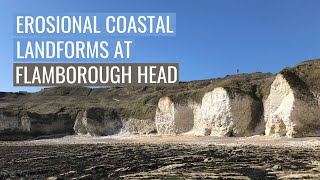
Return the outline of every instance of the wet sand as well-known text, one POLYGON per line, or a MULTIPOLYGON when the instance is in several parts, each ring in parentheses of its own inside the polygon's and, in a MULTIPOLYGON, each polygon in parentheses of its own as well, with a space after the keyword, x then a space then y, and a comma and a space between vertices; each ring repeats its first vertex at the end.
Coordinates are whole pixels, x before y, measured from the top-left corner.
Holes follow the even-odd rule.
POLYGON ((0 142, 0 146, 3 145, 36 145, 59 144, 80 144, 115 143, 126 143, 159 144, 209 144, 214 145, 237 146, 251 145, 258 146, 269 146, 290 147, 305 147, 309 148, 316 147, 320 147, 320 137, 293 138, 279 137, 260 136, 244 137, 223 137, 201 136, 189 136, 185 135, 175 136, 145 135, 121 135, 107 136, 97 137, 82 135, 73 135, 69 136, 53 137, 54 136, 41 137, 36 140, 26 141, 20 141, 10 142, 6 141, 0 142))

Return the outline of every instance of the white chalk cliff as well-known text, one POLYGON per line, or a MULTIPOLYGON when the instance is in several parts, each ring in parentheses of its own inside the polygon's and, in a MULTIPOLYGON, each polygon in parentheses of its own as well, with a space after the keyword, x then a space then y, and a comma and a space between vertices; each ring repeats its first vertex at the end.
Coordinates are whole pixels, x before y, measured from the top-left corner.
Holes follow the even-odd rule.
POLYGON ((194 122, 194 117, 197 112, 197 105, 194 101, 190 101, 184 104, 175 103, 168 97, 164 97, 159 100, 158 107, 156 111, 155 120, 157 130, 158 134, 173 135, 178 134, 185 133, 191 130, 193 126, 194 122))
POLYGON ((202 100, 201 111, 201 115, 198 119, 194 130, 196 134, 200 132, 200 135, 223 136, 246 136, 262 132, 255 132, 256 127, 261 121, 260 115, 257 113, 260 109, 259 103, 248 95, 239 93, 226 88, 218 87, 212 91, 205 94, 202 100))
POLYGON ((191 100, 184 104, 174 103, 168 96, 160 99, 155 119, 158 133, 163 134, 178 134, 185 133, 203 136, 205 135, 218 136, 243 136, 261 133, 256 131, 256 126, 262 122, 261 116, 259 116, 260 104, 248 95, 229 91, 224 88, 220 87, 208 92, 203 97, 201 105, 191 100))
MULTIPOLYGON (((268 98, 265 103, 265 118, 266 124, 265 129, 266 135, 279 136, 296 137, 311 136, 320 134, 320 110, 317 101, 317 97, 311 98, 307 98, 296 91, 291 86, 287 80, 282 74, 278 74, 271 86, 270 93, 268 98)), ((309 91, 306 88, 305 91, 309 91)))

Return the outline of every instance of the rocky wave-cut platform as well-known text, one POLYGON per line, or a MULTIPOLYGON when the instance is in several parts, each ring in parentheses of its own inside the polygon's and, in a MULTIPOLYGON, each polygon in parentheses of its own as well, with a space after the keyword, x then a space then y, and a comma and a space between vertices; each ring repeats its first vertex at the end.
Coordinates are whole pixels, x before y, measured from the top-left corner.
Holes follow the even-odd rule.
MULTIPOLYGON (((1 159, 0 164, 0 179, 129 179, 239 179, 314 179, 316 180, 320 178, 320 147, 312 147, 308 146, 304 147, 294 146, 285 147, 279 146, 268 146, 246 145, 230 146, 214 145, 207 142, 203 144, 198 139, 192 143, 187 142, 171 143, 130 143, 131 139, 123 142, 123 140, 115 142, 102 142, 90 139, 86 144, 82 141, 71 141, 54 143, 50 140, 15 142, 0 142, 1 159)), ((210 137, 197 137, 200 138, 214 138, 210 137)), ((100 138, 105 141, 108 138, 100 138)), ((152 142, 157 142, 154 138, 152 142)))
POLYGON ((285 69, 275 75, 270 73, 258 73, 231 75, 223 78, 186 82, 182 82, 176 87, 121 87, 92 89, 83 87, 60 87, 44 89, 35 93, 0 93, 0 140, 12 140, 27 139, 45 135, 66 134, 87 134, 93 136, 103 136, 119 134, 143 134, 176 135, 217 136, 246 136, 259 135, 296 137, 315 136, 320 136, 320 60, 313 60, 304 62, 294 67, 285 69))

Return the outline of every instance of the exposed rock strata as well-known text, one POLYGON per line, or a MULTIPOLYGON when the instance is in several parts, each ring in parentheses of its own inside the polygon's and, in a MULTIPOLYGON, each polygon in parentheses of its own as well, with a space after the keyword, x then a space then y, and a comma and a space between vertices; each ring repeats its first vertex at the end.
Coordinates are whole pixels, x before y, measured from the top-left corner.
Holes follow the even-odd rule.
POLYGON ((62 134, 72 134, 73 130, 72 129, 73 122, 71 117, 67 114, 48 114, 44 115, 33 112, 23 112, 19 114, 11 114, 10 112, 0 111, 0 140, 13 139, 22 139, 39 136, 45 135, 62 134))
POLYGON ((107 109, 109 110, 98 108, 90 108, 82 112, 80 112, 77 116, 77 118, 74 125, 74 131, 79 134, 88 134, 94 136, 107 135, 111 135, 119 133, 122 126, 122 122, 120 118, 116 112, 112 109, 107 109))
POLYGON ((145 120, 138 119, 132 118, 123 118, 113 109, 90 108, 84 111, 80 111, 77 116, 75 121, 74 128, 75 133, 80 134, 86 134, 94 136, 106 135, 123 134, 144 134, 155 133, 155 125, 154 120, 149 119, 145 120))
POLYGON ((30 132, 31 126, 30 128, 31 124, 29 118, 25 117, 11 116, 5 115, 5 113, 1 112, 0 113, 0 132, 30 132))

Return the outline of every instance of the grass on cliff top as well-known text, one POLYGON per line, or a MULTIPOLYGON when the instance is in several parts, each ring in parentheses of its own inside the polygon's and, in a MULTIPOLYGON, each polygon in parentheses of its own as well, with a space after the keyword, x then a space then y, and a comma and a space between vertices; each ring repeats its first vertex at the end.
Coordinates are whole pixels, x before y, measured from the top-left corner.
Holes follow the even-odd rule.
POLYGON ((313 99, 313 93, 317 93, 320 94, 320 59, 305 61, 295 66, 290 68, 286 68, 280 72, 285 78, 293 89, 294 89, 296 97, 297 96, 302 96, 299 98, 308 98, 309 100, 313 99))
POLYGON ((90 93, 92 89, 91 88, 83 87, 65 87, 61 88, 46 88, 38 92, 37 93, 44 96, 86 96, 90 93))
POLYGON ((243 74, 233 75, 227 76, 223 78, 211 79, 201 83, 203 86, 197 89, 192 89, 187 91, 170 94, 169 96, 174 102, 185 103, 190 99, 193 100, 200 104, 205 93, 213 90, 218 87, 222 87, 240 93, 247 94, 253 97, 253 98, 257 98, 261 99, 266 98, 269 94, 270 86, 274 78, 274 75, 270 73, 255 73, 251 74, 243 74))
POLYGON ((296 83, 293 85, 302 86, 301 88, 306 88, 307 86, 310 90, 320 92, 320 59, 315 59, 317 60, 313 60, 305 61, 291 68, 285 68, 285 69, 280 72, 293 78, 289 79, 294 83, 296 83))

